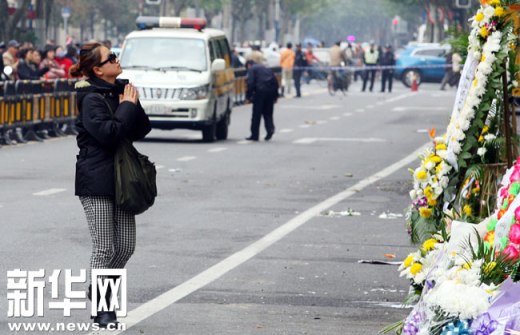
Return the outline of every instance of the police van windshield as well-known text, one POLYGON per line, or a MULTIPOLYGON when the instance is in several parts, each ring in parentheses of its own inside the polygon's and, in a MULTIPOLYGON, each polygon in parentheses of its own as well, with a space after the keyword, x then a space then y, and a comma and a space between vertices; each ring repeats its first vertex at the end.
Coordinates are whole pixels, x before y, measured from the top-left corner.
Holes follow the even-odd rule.
POLYGON ((207 70, 207 63, 206 50, 204 40, 200 39, 174 38, 135 38, 126 40, 120 63, 123 69, 128 68, 135 68, 165 70, 194 71, 200 72, 207 70))

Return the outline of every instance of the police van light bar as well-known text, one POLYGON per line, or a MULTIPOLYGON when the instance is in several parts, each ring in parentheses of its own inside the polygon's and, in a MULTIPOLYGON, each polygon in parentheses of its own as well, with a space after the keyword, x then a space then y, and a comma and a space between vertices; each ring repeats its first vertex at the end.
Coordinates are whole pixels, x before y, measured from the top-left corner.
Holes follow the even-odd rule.
POLYGON ((165 28, 190 28, 195 29, 200 31, 206 27, 206 20, 201 18, 191 18, 169 17, 161 17, 143 16, 139 16, 136 20, 136 24, 138 29, 165 28))

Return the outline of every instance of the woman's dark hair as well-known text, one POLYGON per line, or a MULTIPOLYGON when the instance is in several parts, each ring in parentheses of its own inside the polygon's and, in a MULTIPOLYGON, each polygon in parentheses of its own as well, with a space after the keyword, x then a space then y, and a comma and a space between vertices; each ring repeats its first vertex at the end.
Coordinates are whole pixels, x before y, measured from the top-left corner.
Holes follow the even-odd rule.
POLYGON ((101 61, 101 57, 100 48, 102 44, 95 42, 91 42, 83 45, 80 50, 79 57, 79 61, 70 68, 69 72, 70 76, 74 77, 78 77, 87 76, 91 78, 95 76, 93 70, 101 61))
POLYGON ((18 52, 17 57, 21 59, 25 59, 27 54, 30 52, 34 51, 34 49, 32 48, 25 48, 23 49, 22 49, 18 52))

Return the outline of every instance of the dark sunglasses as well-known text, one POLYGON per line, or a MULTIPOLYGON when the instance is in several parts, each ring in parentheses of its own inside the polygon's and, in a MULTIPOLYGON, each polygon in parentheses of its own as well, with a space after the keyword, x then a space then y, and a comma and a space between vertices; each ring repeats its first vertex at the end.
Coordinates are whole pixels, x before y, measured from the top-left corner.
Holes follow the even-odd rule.
POLYGON ((109 62, 113 64, 115 63, 117 59, 117 55, 114 53, 110 53, 112 54, 109 54, 107 59, 104 61, 98 64, 98 67, 100 67, 104 65, 109 62))

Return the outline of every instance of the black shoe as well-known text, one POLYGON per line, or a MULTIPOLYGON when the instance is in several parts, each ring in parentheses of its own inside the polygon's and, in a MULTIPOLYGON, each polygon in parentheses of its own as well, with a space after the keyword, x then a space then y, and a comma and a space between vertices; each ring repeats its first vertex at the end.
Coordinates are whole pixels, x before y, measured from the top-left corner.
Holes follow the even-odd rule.
POLYGON ((301 95, 296 95, 295 98, 301 98, 301 95))
POLYGON ((265 138, 265 141, 268 141, 272 138, 273 134, 274 133, 269 133, 265 136, 264 140, 265 138))
POLYGON ((251 136, 249 137, 248 137, 244 140, 253 141, 257 141, 260 139, 251 136))
POLYGON ((118 323, 115 312, 98 312, 98 314, 94 319, 94 323, 98 324, 100 328, 106 328, 110 324, 114 324, 114 325, 118 324, 118 323))

